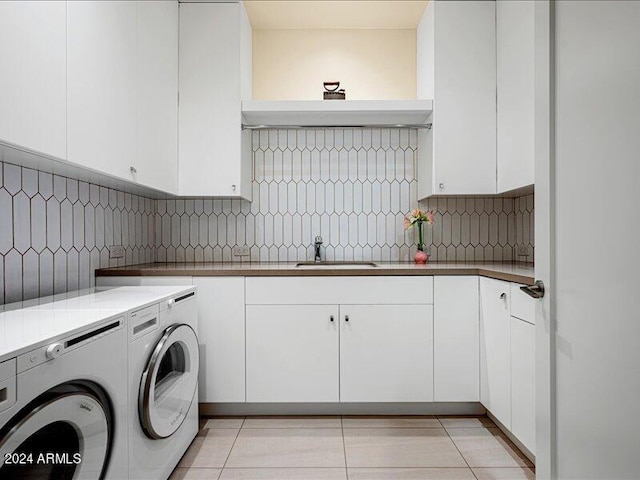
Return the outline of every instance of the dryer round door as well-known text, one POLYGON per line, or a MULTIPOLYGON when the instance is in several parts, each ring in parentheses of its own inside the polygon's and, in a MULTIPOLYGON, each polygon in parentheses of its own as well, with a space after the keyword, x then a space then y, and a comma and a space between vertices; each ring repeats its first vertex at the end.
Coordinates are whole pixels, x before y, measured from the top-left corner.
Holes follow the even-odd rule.
POLYGON ((198 379, 199 354, 197 337, 193 329, 187 324, 176 324, 167 328, 154 349, 142 376, 139 397, 139 413, 142 427, 146 435, 154 439, 167 438, 180 428, 185 419, 194 400, 198 379))
POLYGON ((107 399, 104 395, 82 383, 61 385, 48 391, 27 405, 0 432, 0 478, 5 479, 99 479, 103 478, 108 463, 111 446, 111 415, 107 399))

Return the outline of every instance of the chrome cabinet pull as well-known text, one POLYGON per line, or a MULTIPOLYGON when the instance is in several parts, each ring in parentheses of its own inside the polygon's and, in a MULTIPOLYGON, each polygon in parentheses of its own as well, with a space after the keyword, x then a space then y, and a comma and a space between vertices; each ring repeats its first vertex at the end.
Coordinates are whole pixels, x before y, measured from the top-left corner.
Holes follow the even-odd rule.
POLYGON ((349 316, 347 315, 345 315, 345 322, 348 322, 349 320, 349 316))
POLYGON ((334 322, 334 317, 332 314, 330 317, 330 321, 333 322, 334 322))
POLYGON ((538 279, 533 285, 523 286, 519 289, 531 297, 535 299, 539 299, 544 297, 545 291, 544 283, 538 279))
POLYGON ((504 300, 505 299, 506 299, 507 296, 506 293, 503 292, 502 294, 501 292, 500 299, 504 300))

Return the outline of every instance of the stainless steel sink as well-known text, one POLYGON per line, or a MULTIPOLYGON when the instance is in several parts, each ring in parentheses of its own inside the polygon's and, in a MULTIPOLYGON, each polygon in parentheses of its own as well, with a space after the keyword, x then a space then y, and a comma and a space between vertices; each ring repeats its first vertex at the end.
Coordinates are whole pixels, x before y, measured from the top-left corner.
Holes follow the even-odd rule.
POLYGON ((296 264, 296 268, 332 268, 336 269, 359 268, 374 268, 378 266, 375 262, 361 261, 326 261, 316 262, 310 261, 308 262, 300 262, 296 264))

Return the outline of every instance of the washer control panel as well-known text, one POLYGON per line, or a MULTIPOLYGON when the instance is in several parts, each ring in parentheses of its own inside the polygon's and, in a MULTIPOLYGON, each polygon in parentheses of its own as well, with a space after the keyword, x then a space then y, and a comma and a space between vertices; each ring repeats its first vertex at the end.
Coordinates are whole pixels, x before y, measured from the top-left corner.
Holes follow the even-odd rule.
POLYGON ((102 338, 123 327, 123 318, 119 318, 86 332, 81 332, 69 337, 55 341, 23 354, 17 357, 17 374, 37 366, 48 361, 53 361, 65 353, 102 338))

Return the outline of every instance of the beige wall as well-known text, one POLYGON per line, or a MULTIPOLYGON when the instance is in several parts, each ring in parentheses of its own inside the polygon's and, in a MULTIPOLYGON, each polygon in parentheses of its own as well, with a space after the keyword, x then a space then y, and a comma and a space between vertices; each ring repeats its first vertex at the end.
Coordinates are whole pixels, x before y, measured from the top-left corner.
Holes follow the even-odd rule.
POLYGON ((416 29, 258 29, 253 31, 253 99, 258 100, 322 100, 323 81, 339 80, 346 91, 348 100, 393 99, 416 99, 416 29))

